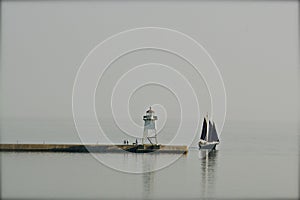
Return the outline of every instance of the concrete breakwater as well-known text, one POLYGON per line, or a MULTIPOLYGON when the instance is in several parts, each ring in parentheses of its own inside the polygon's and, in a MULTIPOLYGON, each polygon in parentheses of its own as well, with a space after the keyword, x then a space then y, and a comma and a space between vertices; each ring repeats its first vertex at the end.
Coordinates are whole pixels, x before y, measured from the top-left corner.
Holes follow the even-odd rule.
POLYGON ((86 145, 80 144, 0 144, 0 151, 5 152, 3 151, 22 152, 59 152, 82 153, 86 153, 90 152, 95 153, 122 153, 126 152, 139 153, 147 153, 151 152, 156 153, 168 153, 187 154, 188 150, 187 146, 173 145, 163 145, 157 144, 159 145, 145 144, 134 145, 129 144, 129 145, 123 144, 125 145, 101 144, 84 144, 86 145))

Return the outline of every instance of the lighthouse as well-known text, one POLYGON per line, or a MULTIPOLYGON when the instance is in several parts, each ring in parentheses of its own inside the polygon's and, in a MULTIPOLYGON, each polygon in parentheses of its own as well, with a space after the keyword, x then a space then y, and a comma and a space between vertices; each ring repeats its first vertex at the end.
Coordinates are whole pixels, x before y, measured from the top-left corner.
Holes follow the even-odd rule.
POLYGON ((144 124, 144 130, 143 135, 142 144, 144 144, 148 141, 147 140, 152 144, 158 144, 157 141, 157 136, 155 122, 157 120, 157 116, 154 115, 155 113, 150 106, 149 110, 146 111, 146 115, 143 116, 144 124), (153 141, 154 139, 154 143, 153 141))

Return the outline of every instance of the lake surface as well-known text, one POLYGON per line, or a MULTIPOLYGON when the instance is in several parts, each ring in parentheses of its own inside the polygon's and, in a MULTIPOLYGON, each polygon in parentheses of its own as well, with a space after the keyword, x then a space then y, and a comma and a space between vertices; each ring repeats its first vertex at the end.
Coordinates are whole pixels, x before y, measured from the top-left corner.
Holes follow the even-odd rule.
MULTIPOLYGON (((299 156, 299 151, 298 147, 299 141, 297 124, 265 123, 261 124, 243 123, 226 123, 221 138, 221 142, 217 151, 208 153, 199 151, 196 147, 191 147, 188 154, 180 157, 177 161, 167 167, 157 171, 138 174, 125 173, 107 167, 94 158, 91 154, 79 153, 25 153, 1 152, 1 192, 2 198, 53 199, 196 199, 205 199, 210 198, 227 199, 298 198, 299 156)), ((169 154, 162 154, 156 155, 123 153, 125 154, 107 154, 107 158, 118 159, 121 166, 127 163, 135 163, 140 165, 144 171, 149 171, 154 165, 153 163, 166 159, 169 154)), ((1 142, 11 142, 18 133, 7 126, 1 130, 1 142), (8 131, 12 132, 9 137, 8 131)), ((28 132, 25 126, 22 131, 28 132)))

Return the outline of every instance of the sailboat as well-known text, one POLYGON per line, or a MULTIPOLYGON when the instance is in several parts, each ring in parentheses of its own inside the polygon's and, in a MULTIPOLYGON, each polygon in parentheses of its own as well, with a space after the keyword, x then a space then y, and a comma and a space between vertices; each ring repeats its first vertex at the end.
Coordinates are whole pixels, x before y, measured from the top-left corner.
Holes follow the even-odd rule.
POLYGON ((205 149, 214 150, 216 149, 216 145, 218 145, 220 141, 219 140, 215 124, 214 122, 208 119, 208 116, 206 116, 203 121, 202 128, 201 137, 200 135, 200 140, 198 143, 200 149, 205 149))

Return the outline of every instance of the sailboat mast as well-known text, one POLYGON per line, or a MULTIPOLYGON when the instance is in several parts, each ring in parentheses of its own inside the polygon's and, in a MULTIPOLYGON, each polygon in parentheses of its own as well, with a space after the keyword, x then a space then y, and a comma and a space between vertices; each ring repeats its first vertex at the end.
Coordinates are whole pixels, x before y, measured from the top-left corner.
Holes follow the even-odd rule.
POLYGON ((206 116, 207 128, 206 137, 206 141, 208 141, 209 133, 209 127, 210 129, 209 124, 208 113, 206 116))

